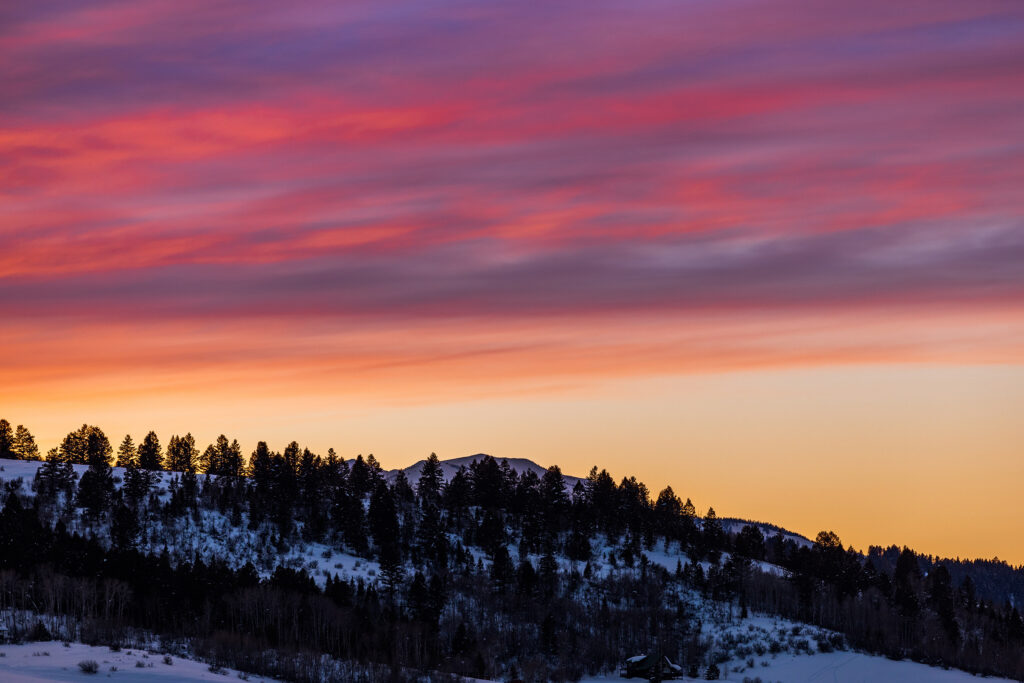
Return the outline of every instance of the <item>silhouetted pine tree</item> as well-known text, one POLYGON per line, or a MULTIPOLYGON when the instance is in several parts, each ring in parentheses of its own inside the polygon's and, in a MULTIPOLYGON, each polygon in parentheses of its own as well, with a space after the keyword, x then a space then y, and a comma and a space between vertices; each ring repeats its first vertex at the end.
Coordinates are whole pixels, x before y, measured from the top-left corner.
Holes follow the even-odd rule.
POLYGON ((53 448, 37 471, 33 483, 33 488, 42 504, 51 504, 55 502, 59 493, 69 497, 74 493, 75 475, 71 462, 59 448, 53 448))
POLYGON ((15 431, 12 445, 12 449, 16 458, 24 460, 39 460, 39 450, 34 438, 27 428, 22 425, 18 425, 15 431))
POLYGON ((14 449, 14 435, 10 423, 5 419, 0 419, 0 459, 17 459, 17 454, 14 449))
POLYGON ((443 475, 438 457, 435 453, 431 453, 426 460, 422 469, 416 488, 420 503, 425 508, 429 507, 436 510, 440 504, 441 489, 444 482, 443 475))
POLYGON ((166 466, 168 470, 176 472, 195 472, 197 468, 200 454, 196 447, 194 437, 188 432, 184 437, 172 436, 169 441, 166 456, 166 466))
POLYGON ((118 467, 127 467, 131 464, 136 467, 138 466, 138 452, 135 446, 132 438, 130 434, 126 434, 118 448, 117 457, 115 465, 118 467))
POLYGON ((138 447, 138 465, 141 469, 149 471, 158 471, 164 469, 162 452, 159 440, 155 432, 150 431, 145 437, 138 447))
POLYGON ((110 509, 114 493, 114 486, 110 461, 112 450, 107 438, 99 428, 84 425, 77 438, 73 440, 74 445, 81 448, 87 460, 88 468, 83 474, 79 482, 76 504, 85 509, 86 516, 92 520, 97 520, 110 509))

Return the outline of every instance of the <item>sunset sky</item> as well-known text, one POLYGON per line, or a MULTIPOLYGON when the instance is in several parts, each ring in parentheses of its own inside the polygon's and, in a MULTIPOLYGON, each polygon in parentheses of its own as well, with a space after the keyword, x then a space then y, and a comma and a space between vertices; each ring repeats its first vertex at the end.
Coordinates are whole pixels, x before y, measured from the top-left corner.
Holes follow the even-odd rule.
POLYGON ((644 480, 655 493, 667 483, 702 509, 775 523, 808 535, 831 528, 849 545, 904 543, 926 553, 1024 561, 1024 86, 1024 2, 873 0, 828 3, 697 0, 605 2, 369 2, 250 0, 39 0, 0 4, 0 417, 30 427, 44 451, 82 422, 100 425, 111 438, 191 432, 205 445, 223 431, 250 451, 260 438, 279 449, 292 439, 321 452, 374 453, 386 467, 405 466, 427 455, 525 457, 584 476, 592 464, 644 480))

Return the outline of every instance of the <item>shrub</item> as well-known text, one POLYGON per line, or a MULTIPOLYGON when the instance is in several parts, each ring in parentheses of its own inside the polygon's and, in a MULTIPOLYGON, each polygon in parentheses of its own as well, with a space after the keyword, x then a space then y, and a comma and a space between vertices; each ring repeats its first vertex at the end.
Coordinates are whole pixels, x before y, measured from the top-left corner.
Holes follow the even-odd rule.
POLYGON ((146 665, 141 660, 137 660, 135 664, 136 669, 137 668, 145 668, 146 665))
POLYGON ((711 663, 708 667, 705 674, 705 680, 718 680, 720 676, 720 671, 718 667, 715 663, 711 663))
POLYGON ((163 659, 163 663, 167 665, 173 665, 173 660, 171 656, 169 655, 164 655, 163 659))
POLYGON ((78 662, 78 666, 83 673, 88 674, 94 674, 98 673, 99 669, 99 664, 94 660, 83 660, 78 662))

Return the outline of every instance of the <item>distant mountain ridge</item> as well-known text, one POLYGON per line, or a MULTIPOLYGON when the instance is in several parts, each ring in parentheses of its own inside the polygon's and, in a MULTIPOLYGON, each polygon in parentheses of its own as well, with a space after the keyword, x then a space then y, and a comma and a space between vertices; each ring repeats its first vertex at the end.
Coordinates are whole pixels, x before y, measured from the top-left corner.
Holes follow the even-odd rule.
MULTIPOLYGON (((441 471, 445 482, 449 482, 459 469, 464 467, 468 469, 472 463, 487 457, 492 457, 500 464, 505 460, 519 476, 530 470, 540 478, 546 473, 546 468, 527 458, 500 458, 483 453, 478 453, 472 455, 440 460, 441 471)), ((804 536, 773 524, 729 517, 719 519, 729 533, 737 533, 744 525, 751 525, 759 528, 766 537, 771 537, 778 533, 802 546, 810 546, 813 542, 804 536)), ((385 477, 389 485, 393 483, 399 472, 404 472, 410 483, 414 485, 419 481, 426 459, 422 459, 403 469, 394 469, 386 472, 385 477)), ((585 482, 585 478, 569 475, 562 473, 567 491, 571 492, 577 483, 585 482)))
MULTIPOLYGON (((524 458, 499 458, 482 453, 450 459, 441 460, 440 464, 443 477, 446 482, 451 480, 461 467, 468 468, 474 462, 492 456, 500 465, 504 460, 519 476, 528 471, 535 473, 538 478, 542 477, 548 469, 531 460, 524 458)), ((426 461, 423 459, 404 469, 397 469, 386 472, 385 476, 388 483, 393 483, 399 472, 404 472, 410 483, 415 484, 419 479, 426 461)), ((583 478, 562 474, 567 490, 571 492, 577 483, 582 482, 583 478)))

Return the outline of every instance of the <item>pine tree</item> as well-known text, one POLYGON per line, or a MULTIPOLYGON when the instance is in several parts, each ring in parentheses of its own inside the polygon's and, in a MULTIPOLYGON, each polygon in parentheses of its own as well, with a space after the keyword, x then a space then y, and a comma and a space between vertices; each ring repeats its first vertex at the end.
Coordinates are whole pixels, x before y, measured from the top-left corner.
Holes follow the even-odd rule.
POLYGON ((274 521, 282 538, 286 538, 291 534, 295 507, 298 501, 299 492, 295 468, 282 456, 273 457, 272 499, 271 510, 274 521))
POLYGON ((209 444, 203 452, 199 460, 199 470, 206 474, 216 474, 219 467, 217 452, 213 444, 209 444))
POLYGON ((499 465, 493 457, 487 456, 470 462, 469 475, 469 480, 472 486, 472 499, 474 504, 484 508, 499 507, 503 505, 503 476, 499 465))
POLYGON ((83 424, 81 428, 67 435, 60 446, 61 456, 74 464, 81 464, 90 465, 97 460, 103 460, 109 468, 112 451, 110 444, 102 430, 94 426, 83 424))
POLYGON ((755 526, 749 524, 744 526, 736 536, 735 549, 737 554, 746 557, 757 560, 762 560, 765 556, 765 541, 762 532, 755 526))
POLYGON ((419 523, 417 527, 416 546, 421 557, 439 568, 443 567, 447 564, 448 550, 448 541, 444 534, 440 516, 440 511, 435 507, 428 505, 422 509, 419 523))
POLYGON ((218 447, 221 451, 221 457, 223 465, 223 469, 222 474, 234 477, 245 476, 245 463, 243 459, 239 442, 235 438, 228 445, 226 437, 222 441, 219 437, 218 442, 218 447))
POLYGON ((399 528, 393 494, 385 482, 379 480, 371 497, 368 515, 371 532, 378 550, 378 559, 380 563, 385 585, 389 595, 393 595, 404 574, 399 539, 399 528))
POLYGON ((258 526, 265 516, 272 497, 273 477, 273 458, 266 441, 260 441, 251 455, 249 465, 252 481, 250 501, 250 522, 253 527, 258 526))
POLYGON ((570 535, 566 543, 566 553, 569 558, 578 562, 587 562, 591 559, 592 549, 589 536, 584 522, 581 520, 574 522, 570 535))
POLYGON ((435 453, 431 453, 426 460, 420 474, 416 487, 421 506, 425 509, 431 507, 436 509, 439 505, 441 489, 444 480, 442 471, 438 457, 435 453))
POLYGON ((0 419, 0 459, 16 459, 17 455, 14 449, 14 436, 9 422, 5 419, 0 419))
POLYGON ((136 541, 139 531, 138 515, 134 511, 123 504, 118 504, 114 510, 111 522, 111 540, 114 547, 121 550, 126 550, 135 547, 136 541))
POLYGON ((336 512, 335 518, 339 520, 344 541, 356 554, 361 554, 366 552, 368 548, 366 516, 361 499, 355 496, 346 486, 336 491, 335 508, 336 512))
POLYGON ((372 453, 367 456, 366 463, 368 473, 370 486, 370 490, 379 483, 381 483, 385 480, 383 468, 372 453))
POLYGON ((33 489, 41 499, 41 501, 56 502, 57 495, 61 493, 67 496, 71 495, 74 489, 75 481, 75 473, 70 460, 64 457, 59 449, 53 448, 48 454, 46 459, 37 471, 33 483, 33 489))
POLYGON ((702 538, 702 542, 705 552, 713 563, 717 563, 725 538, 725 534, 720 522, 713 508, 709 508, 708 512, 703 521, 702 538))
POLYGON ((133 508, 137 508, 141 502, 148 495, 151 485, 151 481, 149 472, 138 467, 137 463, 135 459, 129 459, 125 465, 124 484, 124 494, 129 503, 133 508))
POLYGON ((490 578, 493 592, 500 594, 504 594, 512 583, 514 579, 514 567, 510 555, 506 546, 501 545, 494 551, 490 574, 490 578))
POLYGON ((397 542, 399 533, 397 514, 392 493, 385 483, 381 482, 377 484, 372 494, 368 511, 368 519, 371 533, 375 543, 379 548, 389 542, 397 542))
POLYGON ((39 450, 34 438, 27 428, 22 425, 18 425, 13 440, 13 450, 17 458, 24 460, 39 460, 39 450))
POLYGON ((350 492, 357 499, 361 500, 371 491, 371 474, 367 465, 360 453, 353 462, 350 469, 348 481, 350 492))
POLYGON ((86 509, 86 516, 94 520, 99 518, 110 509, 114 492, 114 486, 110 461, 112 450, 106 437, 100 429, 83 425, 84 434, 77 440, 83 447, 89 466, 79 482, 77 505, 86 509))
POLYGON ((300 446, 297 442, 293 441, 287 445, 282 455, 284 459, 284 461, 293 472, 297 472, 299 465, 299 460, 301 452, 300 446))
POLYGON ((128 433, 124 438, 119 447, 116 463, 116 467, 128 467, 130 464, 134 466, 138 466, 138 453, 131 436, 128 433))
POLYGON ((655 522, 657 531, 669 538, 676 538, 678 534, 678 528, 682 512, 682 502, 670 485, 660 492, 654 506, 655 522))
POLYGON ((541 479, 538 490, 539 494, 544 533, 549 539, 555 537, 561 529, 561 520, 569 506, 569 498, 565 488, 564 478, 559 467, 553 464, 544 474, 541 479))
POLYGON ((894 589, 893 600, 904 616, 911 619, 916 617, 920 609, 920 603, 918 597, 918 586, 922 575, 916 554, 910 549, 904 546, 897 560, 893 578, 894 589))
POLYGON ((400 546, 396 540, 388 540, 380 547, 378 557, 380 563, 382 576, 386 590, 389 595, 394 595, 404 576, 400 546))
POLYGON ((559 572, 559 565, 550 548, 541 559, 539 567, 539 574, 541 584, 547 597, 553 595, 556 590, 559 572))
POLYGON ((151 471, 159 471, 164 469, 162 452, 159 440, 155 432, 150 431, 146 436, 138 448, 138 465, 140 469, 151 471))
POLYGON ((188 432, 184 437, 172 436, 168 444, 166 456, 166 465, 168 470, 176 472, 195 472, 198 464, 199 452, 195 444, 195 438, 188 432))

